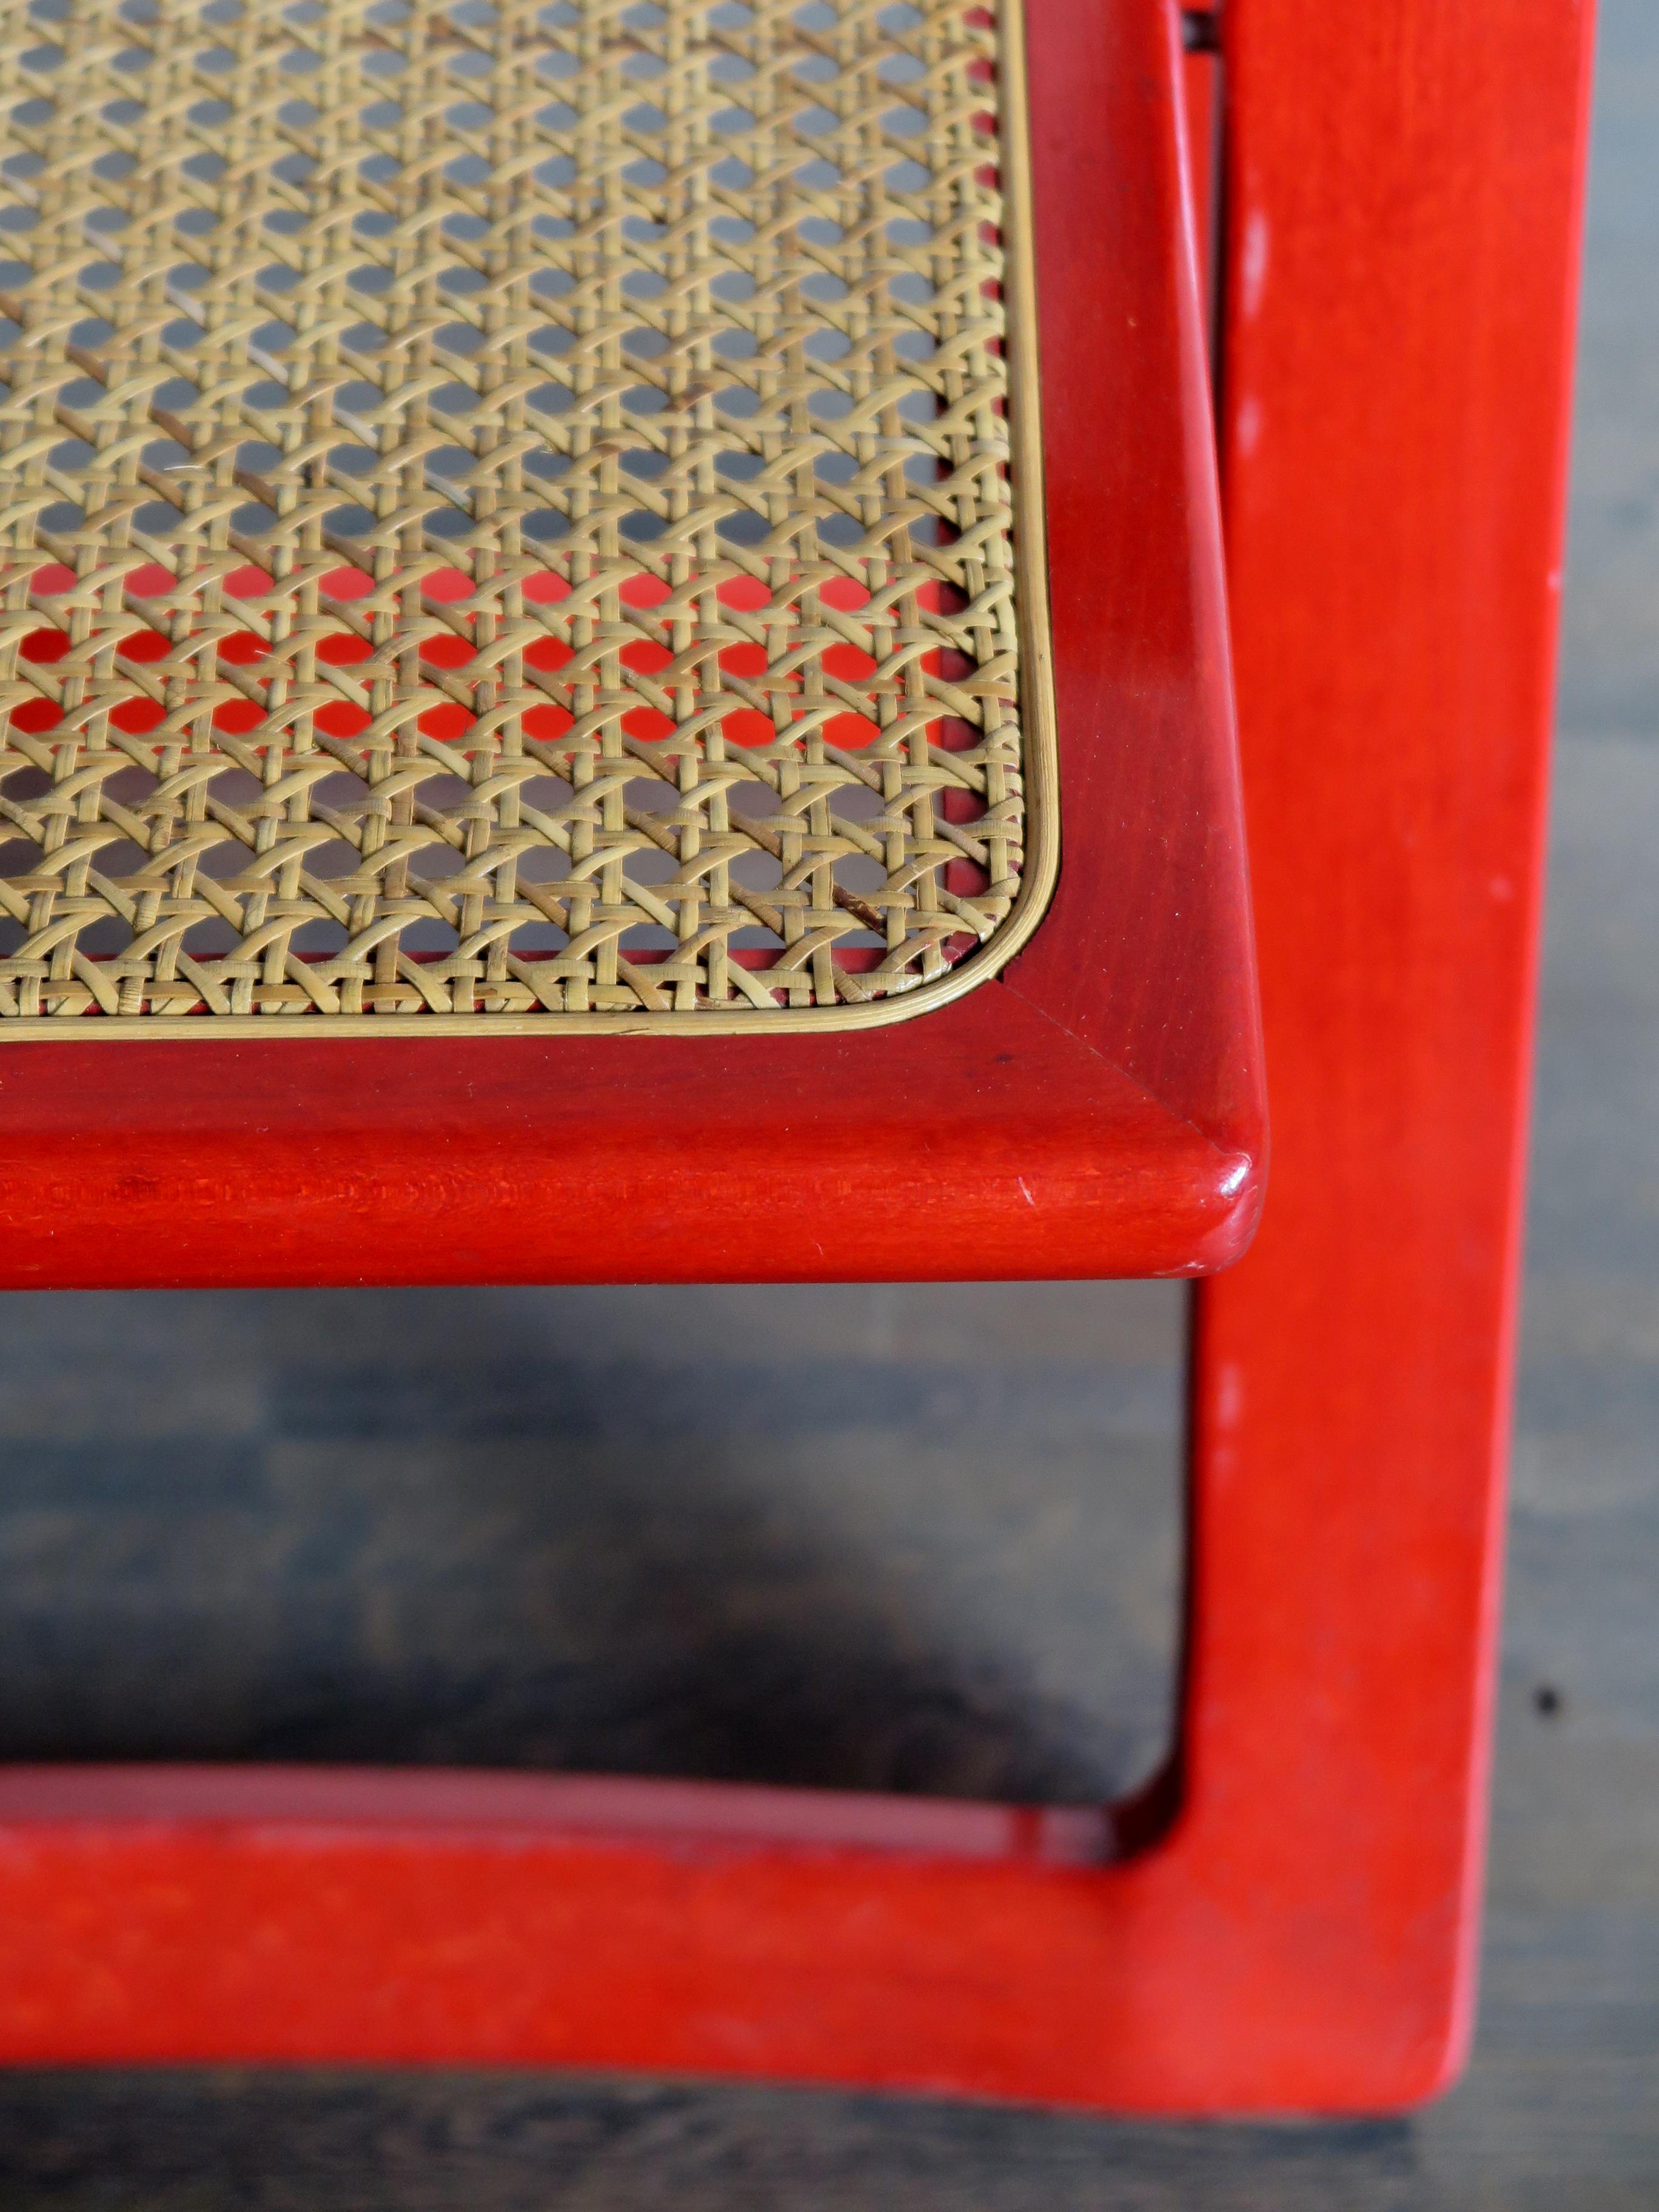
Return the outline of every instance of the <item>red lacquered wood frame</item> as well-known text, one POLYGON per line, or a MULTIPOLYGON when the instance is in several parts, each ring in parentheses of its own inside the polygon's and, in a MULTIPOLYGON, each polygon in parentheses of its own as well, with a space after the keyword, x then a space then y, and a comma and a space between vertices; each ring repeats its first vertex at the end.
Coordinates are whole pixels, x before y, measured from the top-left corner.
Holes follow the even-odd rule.
MULTIPOLYGON (((0 1811, 0 2048, 16 2057, 471 2059, 615 2064, 914 2087, 1145 2111, 1380 2108, 1431 2094, 1455 2069, 1469 2026, 1509 1376, 1588 30, 1572 0, 1395 0, 1356 12, 1315 0, 1232 0, 1224 439, 1239 678, 1277 1138, 1274 1193, 1257 1249, 1202 1297, 1197 1340, 1189 1676, 1176 1818, 1123 1863, 1103 1819, 526 1778, 97 1771, 10 1777, 0 1811)), ((1042 189, 1067 202, 1067 238, 1086 260, 1095 216, 1133 236, 1147 194, 1174 227, 1181 198, 1172 136, 1134 136, 1139 102, 1169 123, 1176 66, 1171 27, 1150 8, 1060 1, 1034 12, 1042 189)), ((1079 324, 1107 335, 1124 303, 1077 283, 1079 324)))

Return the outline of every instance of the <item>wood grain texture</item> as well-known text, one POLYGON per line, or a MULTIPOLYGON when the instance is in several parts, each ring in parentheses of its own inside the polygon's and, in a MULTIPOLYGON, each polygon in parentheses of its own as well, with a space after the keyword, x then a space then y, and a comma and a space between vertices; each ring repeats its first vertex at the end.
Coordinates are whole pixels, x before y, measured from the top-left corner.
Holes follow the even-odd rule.
POLYGON ((0 1761, 148 1759, 527 1768, 1097 1806, 1137 1787, 1169 1750, 1178 1661, 1184 1297, 1175 1284, 13 1295, 0 1314, 0 1761))

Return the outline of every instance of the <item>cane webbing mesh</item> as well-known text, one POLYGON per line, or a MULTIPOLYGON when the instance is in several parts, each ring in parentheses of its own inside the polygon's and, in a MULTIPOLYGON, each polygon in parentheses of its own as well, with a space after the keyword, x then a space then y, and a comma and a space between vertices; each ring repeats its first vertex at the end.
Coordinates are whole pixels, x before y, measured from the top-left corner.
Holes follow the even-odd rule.
POLYGON ((0 1016, 111 1018, 133 1030, 167 1016, 691 1017, 853 1006, 936 980, 1006 923, 1029 828, 1011 507, 994 24, 956 0, 0 0, 0 1016))

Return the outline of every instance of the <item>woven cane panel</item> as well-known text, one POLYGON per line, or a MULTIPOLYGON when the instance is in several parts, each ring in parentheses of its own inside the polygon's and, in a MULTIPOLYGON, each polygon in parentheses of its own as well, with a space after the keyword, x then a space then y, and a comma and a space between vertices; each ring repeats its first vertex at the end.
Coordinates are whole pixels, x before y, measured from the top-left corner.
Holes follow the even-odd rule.
POLYGON ((1023 880, 1030 760, 1022 726, 993 21, 946 3, 429 0, 3 0, 0 405, 0 1015, 146 1026, 159 1017, 708 1018, 857 1006, 935 981, 1006 925, 1023 880))

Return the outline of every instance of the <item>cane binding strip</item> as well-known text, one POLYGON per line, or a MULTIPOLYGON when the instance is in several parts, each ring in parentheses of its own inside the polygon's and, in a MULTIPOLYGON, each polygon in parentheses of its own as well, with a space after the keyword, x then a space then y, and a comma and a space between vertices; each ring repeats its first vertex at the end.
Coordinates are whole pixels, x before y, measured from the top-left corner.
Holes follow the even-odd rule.
POLYGON ((0 0, 6 398, 0 409, 0 1033, 142 1033, 302 1027, 790 1026, 918 1010, 990 970, 1035 921, 1054 868, 1054 829, 1024 231, 1017 34, 953 0, 0 0))

